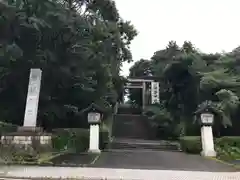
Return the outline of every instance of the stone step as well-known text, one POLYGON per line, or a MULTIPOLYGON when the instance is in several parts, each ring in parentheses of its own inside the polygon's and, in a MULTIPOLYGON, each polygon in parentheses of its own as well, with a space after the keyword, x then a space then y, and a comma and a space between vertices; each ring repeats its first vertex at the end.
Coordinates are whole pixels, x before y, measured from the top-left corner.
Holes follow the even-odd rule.
POLYGON ((118 109, 118 114, 142 114, 142 109, 140 108, 131 107, 125 106, 120 106, 118 109))
POLYGON ((129 150, 127 149, 142 150, 164 150, 179 151, 180 149, 178 144, 176 143, 168 143, 164 142, 154 143, 146 143, 148 142, 143 143, 137 142, 133 143, 132 141, 126 142, 115 142, 113 141, 110 145, 109 149, 122 149, 129 150))
POLYGON ((176 151, 180 151, 180 149, 178 147, 174 146, 150 146, 152 147, 148 146, 133 146, 125 145, 121 145, 117 144, 119 145, 113 145, 109 148, 111 149, 115 149, 130 150, 130 149, 133 150, 161 150, 176 151))

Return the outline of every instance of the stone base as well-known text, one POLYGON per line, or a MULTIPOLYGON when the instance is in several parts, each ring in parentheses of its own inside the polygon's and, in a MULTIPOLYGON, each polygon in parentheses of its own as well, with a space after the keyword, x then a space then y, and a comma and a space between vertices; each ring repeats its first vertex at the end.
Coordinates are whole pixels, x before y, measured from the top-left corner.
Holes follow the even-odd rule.
POLYGON ((101 150, 97 149, 99 150, 95 149, 97 150, 90 150, 89 148, 88 153, 100 154, 101 152, 101 150))
POLYGON ((201 156, 208 157, 216 157, 217 154, 216 151, 212 150, 213 151, 201 151, 201 156))
POLYGON ((52 146, 52 135, 48 133, 44 133, 41 128, 37 127, 19 127, 17 132, 10 133, 4 134, 1 137, 1 142, 2 146, 6 147, 8 146, 12 146, 16 148, 32 149, 39 149, 43 150, 46 149, 50 149, 52 146))
POLYGON ((3 144, 19 144, 26 145, 33 144, 33 141, 36 141, 34 142, 41 144, 39 145, 51 144, 51 136, 49 135, 34 136, 18 135, 3 135, 1 138, 2 145, 3 144))
POLYGON ((18 130, 16 131, 21 132, 43 132, 43 129, 40 127, 32 127, 28 126, 30 127, 26 126, 21 126, 23 127, 18 127, 18 130))

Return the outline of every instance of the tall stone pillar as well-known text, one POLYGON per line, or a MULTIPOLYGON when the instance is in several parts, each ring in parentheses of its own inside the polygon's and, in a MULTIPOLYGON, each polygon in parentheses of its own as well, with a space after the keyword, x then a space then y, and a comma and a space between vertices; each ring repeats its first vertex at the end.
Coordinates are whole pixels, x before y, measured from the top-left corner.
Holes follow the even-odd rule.
POLYGON ((28 91, 26 103, 24 120, 23 127, 36 129, 37 121, 38 106, 40 90, 41 82, 42 71, 39 69, 31 69, 30 73, 28 91))

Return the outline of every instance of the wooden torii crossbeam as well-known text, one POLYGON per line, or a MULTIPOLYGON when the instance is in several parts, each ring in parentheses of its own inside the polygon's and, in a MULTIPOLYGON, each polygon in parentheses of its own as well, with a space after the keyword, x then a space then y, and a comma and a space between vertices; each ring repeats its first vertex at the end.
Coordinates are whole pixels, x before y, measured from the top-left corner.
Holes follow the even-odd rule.
POLYGON ((142 89, 142 98, 143 110, 145 107, 145 102, 146 100, 145 101, 146 96, 145 98, 146 88, 146 83, 150 83, 155 81, 152 79, 142 79, 128 78, 127 81, 126 85, 123 87, 126 89, 142 89))
POLYGON ((125 88, 131 89, 142 88, 140 89, 144 88, 145 85, 143 85, 147 82, 153 82, 154 80, 139 79, 133 79, 129 78, 127 81, 126 86, 125 84, 125 88))

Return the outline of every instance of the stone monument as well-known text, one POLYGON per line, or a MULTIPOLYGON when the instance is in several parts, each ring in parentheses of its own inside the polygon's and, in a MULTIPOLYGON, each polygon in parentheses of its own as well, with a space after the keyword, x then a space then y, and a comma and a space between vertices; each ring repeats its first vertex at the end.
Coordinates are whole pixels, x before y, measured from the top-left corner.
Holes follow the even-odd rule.
POLYGON ((39 69, 31 69, 29 80, 28 91, 26 103, 24 120, 23 127, 23 129, 35 130, 36 128, 38 108, 39 96, 40 92, 41 82, 42 71, 39 69))
POLYGON ((28 90, 28 94, 27 94, 25 111, 24 120, 23 126, 18 128, 18 131, 4 135, 2 135, 1 140, 2 144, 8 145, 10 144, 14 145, 23 146, 26 148, 33 145, 34 144, 38 144, 38 146, 47 146, 51 145, 51 135, 43 132, 41 128, 40 127, 36 127, 37 123, 38 104, 41 84, 41 79, 42 71, 39 69, 31 69, 30 72, 28 90))

